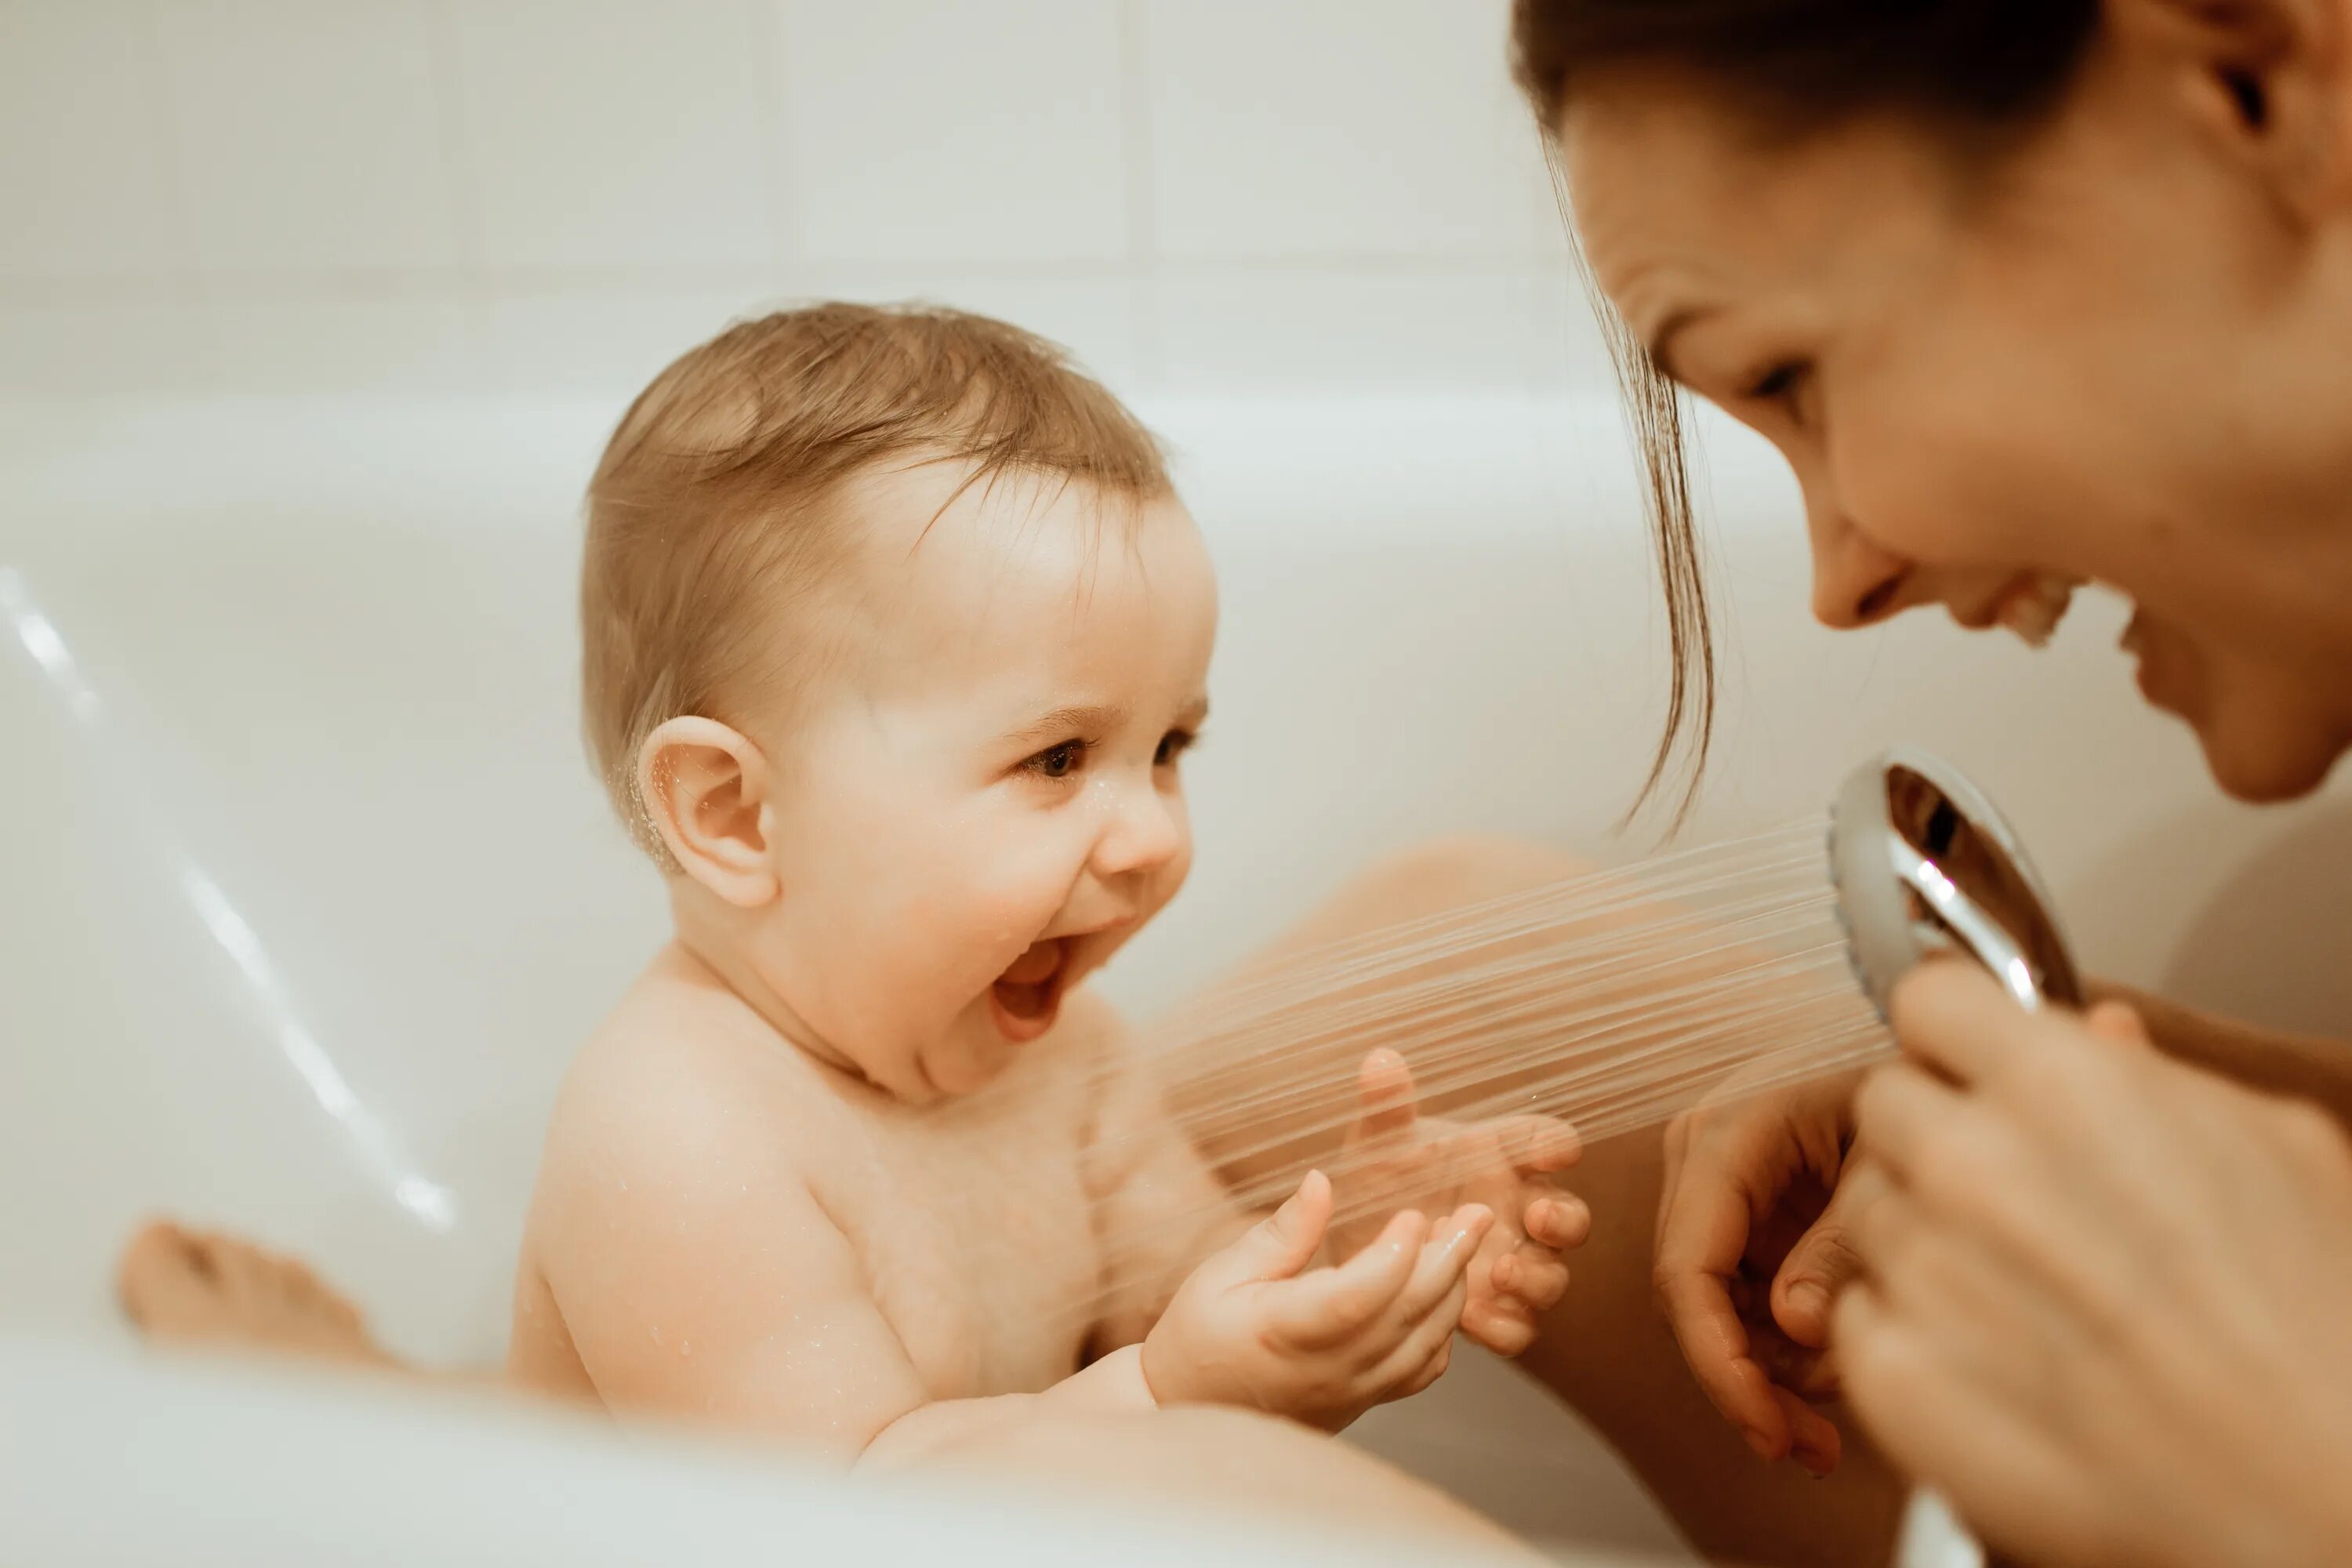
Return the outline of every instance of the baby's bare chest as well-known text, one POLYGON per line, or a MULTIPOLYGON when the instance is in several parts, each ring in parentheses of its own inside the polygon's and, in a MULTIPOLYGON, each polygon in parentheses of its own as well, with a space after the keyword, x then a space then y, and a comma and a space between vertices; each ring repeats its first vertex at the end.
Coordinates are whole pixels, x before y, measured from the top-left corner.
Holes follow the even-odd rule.
POLYGON ((870 1290, 935 1398, 969 1397, 1041 1389, 1075 1371, 1100 1270, 1095 1226, 1084 1174, 1085 1100, 1075 1085, 1039 1082, 1010 1085, 969 1102, 917 1110, 887 1106, 848 1110, 835 1128, 845 1145, 828 1167, 819 1195, 861 1256, 870 1290))

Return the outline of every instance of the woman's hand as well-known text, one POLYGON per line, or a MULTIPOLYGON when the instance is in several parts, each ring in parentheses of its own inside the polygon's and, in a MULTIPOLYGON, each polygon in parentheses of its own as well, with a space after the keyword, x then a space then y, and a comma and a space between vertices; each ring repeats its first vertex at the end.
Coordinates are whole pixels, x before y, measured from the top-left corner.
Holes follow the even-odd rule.
POLYGON ((1695 1376, 1726 1418, 1741 1429, 1751 1449, 1768 1461, 1791 1456, 1816 1475, 1833 1470, 1842 1451, 1838 1430, 1811 1402, 1834 1394, 1836 1379, 1825 1358, 1832 1300, 1857 1267, 1846 1233, 1852 1217, 1877 1192, 1881 1180, 1853 1158, 1853 1098, 1860 1075, 1851 1073, 1748 1093, 1735 1079, 1667 1126, 1664 1141, 1664 1180, 1657 1222, 1654 1280, 1661 1305, 1695 1376))
POLYGON ((1405 1060, 1392 1050, 1368 1054, 1359 1075, 1362 1113, 1342 1146, 1340 1195, 1352 1222, 1334 1226, 1334 1240, 1344 1249, 1360 1245, 1395 1213, 1412 1206, 1438 1213, 1475 1205, 1495 1216, 1467 1269, 1468 1292, 1460 1324, 1465 1333, 1496 1353, 1516 1357, 1534 1342, 1538 1315, 1564 1297, 1570 1275, 1561 1253, 1582 1244, 1591 1231, 1591 1214, 1581 1200, 1558 1188, 1553 1178, 1578 1160, 1581 1145, 1572 1127, 1558 1119, 1523 1113, 1467 1123, 1418 1114, 1418 1096, 1405 1060))
POLYGON ((1860 1133, 1891 1186, 1853 1220, 1865 1276, 1839 1300, 1834 1328, 1847 1395, 1895 1459, 1938 1489, 1997 1546, 2052 1563, 2352 1563, 2352 1148, 2340 1126, 2308 1104, 2259 1094, 2158 1056, 2128 1008, 2105 1003, 2087 1016, 2023 1013, 1985 974, 1959 963, 1935 963, 1906 980, 1895 995, 1895 1026, 1910 1059, 1873 1075, 1859 1100, 1860 1133))
POLYGON ((1320 1173, 1311 1171, 1283 1207, 1195 1268, 1146 1338, 1141 1352, 1144 1381, 1158 1404, 1212 1403, 1255 1409, 1338 1432, 1371 1405, 1418 1392, 1444 1373, 1467 1293, 1465 1270, 1493 1217, 1487 1210, 1466 1206, 1435 1227, 1419 1212, 1397 1213, 1370 1244, 1338 1268, 1308 1268, 1327 1235, 1333 1210, 1331 1185, 1320 1173))

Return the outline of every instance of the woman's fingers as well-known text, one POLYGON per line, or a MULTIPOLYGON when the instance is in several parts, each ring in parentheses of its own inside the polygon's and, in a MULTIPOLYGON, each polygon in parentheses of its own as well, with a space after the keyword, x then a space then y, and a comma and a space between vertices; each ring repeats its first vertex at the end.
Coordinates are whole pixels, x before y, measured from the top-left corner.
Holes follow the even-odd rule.
POLYGON ((1842 1436, 1834 1424, 1794 1392, 1776 1385, 1771 1394, 1790 1426, 1791 1457, 1812 1476, 1824 1477, 1835 1470, 1842 1456, 1842 1436))
POLYGON ((2105 1493, 2008 1400, 1947 1362, 1934 1339, 1887 1302, 1871 1284, 1863 1281, 1839 1298, 1835 1325, 1850 1401, 1893 1461, 1905 1471, 1964 1496, 1969 1521, 1997 1545, 2012 1542, 2021 1552, 2039 1542, 2038 1559, 2084 1561, 2112 1550, 2114 1536, 2085 1529, 2095 1503, 2105 1493), (2070 1552, 2051 1543, 2069 1539, 2070 1552))
POLYGON ((1741 1428, 1750 1448, 1765 1458, 1778 1458, 1787 1452, 1790 1436, 1786 1417, 1772 1394, 1772 1384, 1750 1353, 1750 1337, 1735 1310, 1725 1279, 1705 1272, 1685 1270, 1658 1279, 1659 1293, 1670 1324, 1696 1380, 1726 1419, 1741 1428))
POLYGON ((1783 1259, 1772 1280, 1769 1305, 1775 1321, 1792 1342, 1818 1351, 1827 1346, 1833 1299, 1863 1267, 1851 1231, 1857 1216, 1888 1191, 1886 1173, 1864 1160, 1847 1164, 1826 1207, 1783 1259))
POLYGON ((1907 1058, 1964 1088, 2012 1073, 2021 1062, 2032 1060, 2051 1019, 2025 1012, 1989 973, 1975 963, 1955 959, 1933 961, 1918 965, 1895 986, 1891 1000, 1889 1021, 1907 1058))
POLYGON ((1752 1356, 1750 1337, 1732 1301, 1728 1282, 1738 1272, 1748 1238, 1751 1208, 1739 1173, 1686 1149, 1678 1181, 1664 1202, 1654 1265, 1654 1284, 1664 1314, 1696 1380, 1726 1418, 1742 1429, 1751 1448, 1762 1457, 1777 1458, 1787 1451, 1790 1436, 1786 1415, 1772 1396, 1769 1380, 1752 1356))
MULTIPOLYGON (((1897 1182, 1910 1186, 1925 1179, 1935 1187, 1950 1179, 1941 1167, 1954 1159, 1951 1152, 1966 1134, 1960 1131, 1971 1110, 1967 1097, 1920 1067, 1900 1062, 1878 1069, 1866 1079, 1857 1097, 1857 1119, 1874 1159, 1897 1182)), ((2021 1016, 2010 1006, 2010 1022, 2021 1016)))

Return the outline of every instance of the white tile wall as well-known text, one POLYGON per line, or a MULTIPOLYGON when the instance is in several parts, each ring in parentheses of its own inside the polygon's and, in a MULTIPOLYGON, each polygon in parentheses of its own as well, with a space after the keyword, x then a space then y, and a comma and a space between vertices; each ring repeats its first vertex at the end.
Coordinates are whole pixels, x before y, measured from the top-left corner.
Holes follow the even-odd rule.
POLYGON ((169 115, 167 147, 182 178, 191 229, 190 263, 205 269, 267 274, 449 267, 458 259, 443 115, 426 5, 415 0, 157 0, 169 115))
POLYGON ((1166 379, 1174 389, 1197 393, 1234 385, 1332 392, 1388 386, 1539 388, 1555 382, 1561 367, 1544 352, 1558 340, 1562 297, 1550 279, 1524 264, 1517 268, 1466 268, 1397 274, 1367 270, 1219 271, 1167 277, 1160 281, 1159 322, 1166 379))
POLYGON ((479 260, 494 268, 605 268, 651 264, 736 264, 772 259, 781 231, 765 56, 772 32, 761 0, 499 0, 498 4, 452 5, 462 146, 481 244, 479 260))
POLYGON ((1011 317, 1067 344, 1121 391, 1552 387, 1604 374, 1571 288, 1529 126, 1504 69, 1505 0, 0 0, 0 395, 554 389, 622 399, 671 355, 737 314, 801 297, 934 298, 1011 317))
POLYGON ((1535 242, 1531 137, 1505 71, 1506 0, 1148 0, 1146 24, 1159 244, 1170 257, 1407 256, 1485 261, 1528 257, 1535 242))
POLYGON ((224 302, 210 311, 213 364, 223 390, 236 393, 402 393, 466 391, 475 384, 473 352, 466 306, 456 300, 426 298, 224 302))
POLYGON ((25 397, 132 393, 177 395, 204 392, 214 384, 204 316, 170 302, 116 300, 105 302, 0 304, 0 395, 25 397))
POLYGON ((1129 248, 1118 5, 1097 0, 782 0, 781 78, 790 175, 804 255, 824 260, 1069 261, 1121 259, 1129 248))
POLYGON ((91 0, 83 5, 16 4, 0 6, 0 276, 102 277, 168 273, 174 261, 174 229, 164 176, 164 124, 158 112, 153 27, 144 5, 91 0))

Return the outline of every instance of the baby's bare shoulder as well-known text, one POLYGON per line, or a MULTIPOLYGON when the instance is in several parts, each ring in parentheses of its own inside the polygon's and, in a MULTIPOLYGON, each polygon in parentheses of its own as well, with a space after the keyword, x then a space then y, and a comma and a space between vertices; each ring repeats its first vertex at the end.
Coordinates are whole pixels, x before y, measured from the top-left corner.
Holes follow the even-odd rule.
POLYGON ((813 1073, 753 1011, 731 996, 680 983, 657 963, 632 986, 578 1053, 559 1093, 543 1157, 541 1183, 584 1177, 605 1188, 634 1178, 655 1185, 703 1184, 726 1177, 771 1183, 795 1174, 814 1088, 813 1073))

